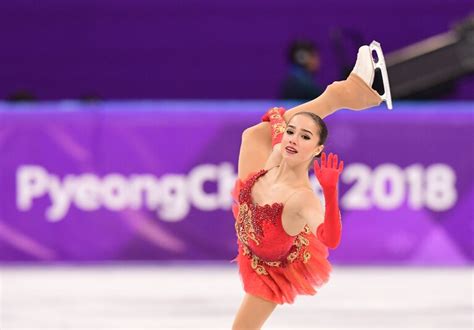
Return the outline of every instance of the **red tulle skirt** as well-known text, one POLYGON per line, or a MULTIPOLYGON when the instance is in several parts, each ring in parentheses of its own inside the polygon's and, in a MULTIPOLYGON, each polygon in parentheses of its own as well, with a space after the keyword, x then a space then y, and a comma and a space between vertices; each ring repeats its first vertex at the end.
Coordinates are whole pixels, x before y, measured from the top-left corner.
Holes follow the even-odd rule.
MULTIPOLYGON (((305 242, 291 260, 291 262, 285 262, 283 266, 275 266, 262 263, 260 259, 247 246, 237 239, 238 250, 238 254, 231 262, 237 262, 240 276, 243 286, 245 292, 279 304, 287 303, 292 305, 297 295, 315 295, 318 289, 329 280, 330 274, 332 267, 327 259, 328 255, 328 248, 310 231, 308 225, 294 240, 305 242)), ((239 197, 240 189, 245 185, 245 181, 237 179, 236 183, 232 192, 234 203, 232 209, 235 220, 238 221, 239 211, 239 197)))

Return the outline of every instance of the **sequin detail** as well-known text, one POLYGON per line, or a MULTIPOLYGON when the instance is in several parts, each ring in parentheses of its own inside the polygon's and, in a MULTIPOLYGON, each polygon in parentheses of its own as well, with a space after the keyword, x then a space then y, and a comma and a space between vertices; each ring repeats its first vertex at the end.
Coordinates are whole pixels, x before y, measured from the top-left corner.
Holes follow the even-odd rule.
POLYGON ((255 182, 261 175, 265 174, 268 170, 262 169, 247 180, 240 190, 238 219, 235 223, 235 227, 238 239, 241 243, 242 250, 244 255, 251 259, 251 267, 258 275, 269 275, 265 266, 274 267, 285 267, 290 263, 298 261, 305 263, 311 258, 311 253, 305 249, 310 244, 307 235, 312 235, 309 226, 305 225, 301 233, 295 236, 293 243, 286 257, 279 260, 265 260, 254 254, 248 246, 251 241, 258 245, 260 244, 264 234, 262 227, 263 222, 271 222, 274 226, 281 216, 283 207, 283 203, 276 202, 271 204, 260 205, 252 203, 251 194, 251 190, 255 182))
POLYGON ((262 206, 251 202, 251 189, 258 178, 266 172, 266 170, 262 169, 249 179, 241 189, 239 199, 240 203, 239 208, 238 220, 235 225, 237 234, 240 240, 247 245, 249 244, 249 239, 253 241, 256 245, 260 245, 260 240, 265 236, 262 228, 263 221, 269 221, 275 225, 277 220, 281 213, 283 204, 281 203, 266 204, 262 206))

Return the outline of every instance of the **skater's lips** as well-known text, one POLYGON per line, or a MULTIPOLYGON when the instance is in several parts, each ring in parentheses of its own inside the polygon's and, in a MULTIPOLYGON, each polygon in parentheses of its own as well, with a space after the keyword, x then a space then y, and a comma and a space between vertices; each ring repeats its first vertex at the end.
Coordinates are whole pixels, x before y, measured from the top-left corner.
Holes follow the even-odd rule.
POLYGON ((288 146, 284 149, 286 149, 288 151, 296 153, 298 152, 295 148, 288 146))

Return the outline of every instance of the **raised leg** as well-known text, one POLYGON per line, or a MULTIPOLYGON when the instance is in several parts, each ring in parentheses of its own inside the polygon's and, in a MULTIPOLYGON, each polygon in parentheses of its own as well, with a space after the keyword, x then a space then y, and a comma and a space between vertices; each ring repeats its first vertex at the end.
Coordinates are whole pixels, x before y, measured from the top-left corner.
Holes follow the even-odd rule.
POLYGON ((271 314, 274 310, 277 304, 267 300, 246 293, 243 300, 241 305, 237 313, 233 323, 232 330, 241 330, 260 329, 271 314))
POLYGON ((346 80, 334 82, 328 86, 322 95, 315 99, 292 108, 285 112, 284 117, 287 122, 296 113, 304 111, 312 112, 322 118, 324 118, 329 115, 340 109, 363 110, 379 105, 382 101, 382 99, 377 92, 370 87, 355 73, 351 73, 346 80))
MULTIPOLYGON (((363 110, 379 105, 382 101, 381 96, 374 90, 370 86, 373 80, 374 70, 374 63, 368 46, 360 46, 356 63, 352 72, 346 80, 334 82, 328 86, 322 95, 315 99, 302 104, 288 110, 284 113, 283 117, 286 122, 296 113, 306 111, 311 112, 323 118, 331 114, 340 109, 363 110)), ((242 179, 246 178, 249 173, 263 168, 272 151, 272 145, 271 128, 269 122, 263 122, 248 128, 243 132, 239 158, 238 173, 238 177, 242 179)))
MULTIPOLYGON (((343 108, 355 110, 361 110, 376 106, 380 104, 382 100, 378 93, 368 86, 360 77, 355 74, 351 73, 346 80, 334 82, 328 86, 322 95, 315 99, 288 110, 284 114, 284 118, 287 123, 294 114, 299 112, 306 111, 314 113, 323 118, 336 111, 343 108)), ((264 167, 266 161, 272 152, 271 137, 271 128, 269 122, 262 122, 245 130, 242 136, 238 165, 238 177, 242 179, 246 178, 248 174, 264 167)))

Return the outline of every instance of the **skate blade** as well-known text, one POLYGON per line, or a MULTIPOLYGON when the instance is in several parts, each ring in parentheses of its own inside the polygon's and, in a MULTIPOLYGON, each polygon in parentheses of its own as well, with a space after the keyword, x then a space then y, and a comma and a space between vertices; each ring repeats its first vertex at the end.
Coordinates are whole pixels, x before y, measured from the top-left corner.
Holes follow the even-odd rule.
POLYGON ((388 109, 392 110, 392 101, 389 82, 384 56, 381 48, 380 43, 374 40, 369 46, 371 53, 371 59, 372 57, 372 51, 377 52, 378 62, 373 61, 374 66, 374 70, 378 67, 381 71, 382 78, 384 89, 384 94, 379 96, 386 102, 388 109))

